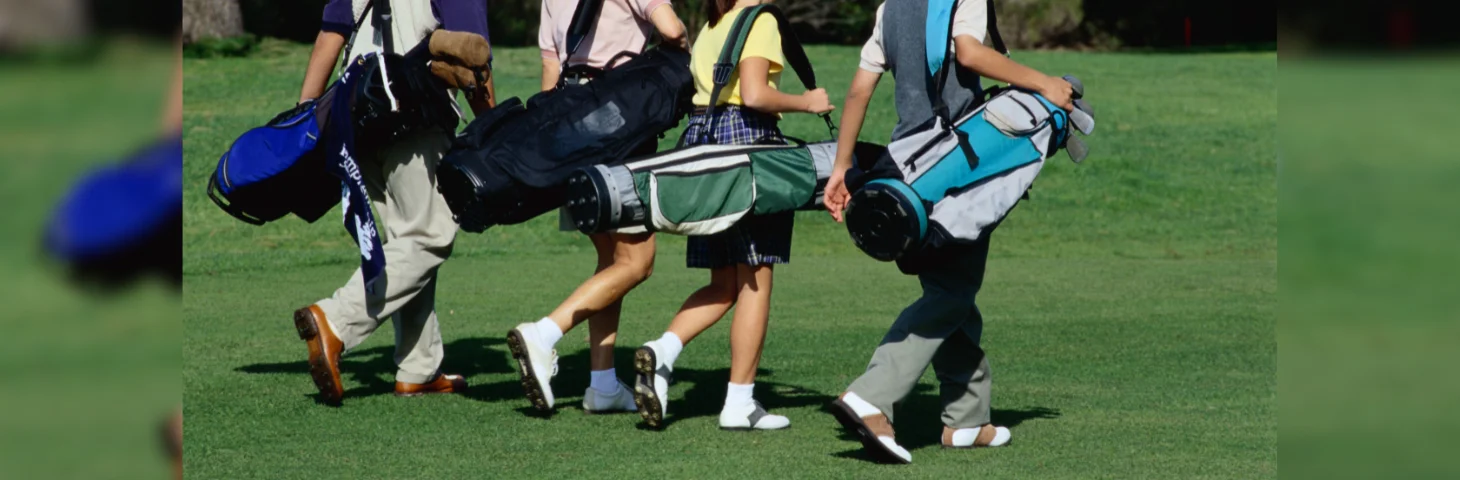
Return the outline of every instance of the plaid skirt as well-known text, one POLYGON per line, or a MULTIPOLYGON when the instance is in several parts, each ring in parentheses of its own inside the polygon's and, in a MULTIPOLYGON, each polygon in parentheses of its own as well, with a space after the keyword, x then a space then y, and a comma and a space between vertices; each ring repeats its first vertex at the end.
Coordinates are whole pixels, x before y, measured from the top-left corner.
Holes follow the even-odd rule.
MULTIPOLYGON (((692 236, 687 240, 686 267, 715 269, 740 264, 752 265, 780 264, 789 263, 794 217, 794 211, 762 216, 748 216, 726 231, 707 236, 692 236)), ((711 119, 702 114, 691 116, 688 126, 681 139, 681 144, 686 146, 707 143, 730 145, 747 145, 761 143, 785 143, 774 116, 732 105, 717 108, 718 123, 712 131, 708 131, 711 119)))

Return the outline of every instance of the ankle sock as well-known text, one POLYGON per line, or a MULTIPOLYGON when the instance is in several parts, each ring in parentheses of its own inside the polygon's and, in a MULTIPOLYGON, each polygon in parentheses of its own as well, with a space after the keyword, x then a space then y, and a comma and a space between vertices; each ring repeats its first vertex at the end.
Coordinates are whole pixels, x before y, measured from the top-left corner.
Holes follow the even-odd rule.
POLYGON ((564 334, 553 319, 545 317, 533 324, 537 331, 537 338, 542 341, 544 346, 550 349, 562 338, 564 334))
POLYGON ((672 332, 665 332, 656 342, 656 353, 662 362, 672 366, 681 352, 684 346, 680 338, 672 332))
POLYGON ((619 390, 619 383, 616 374, 616 369, 611 368, 604 370, 595 370, 590 372, 590 388, 604 395, 611 395, 615 393, 619 390))
POLYGON ((744 384, 728 383, 725 404, 726 407, 739 407, 753 403, 753 392, 754 384, 744 384))

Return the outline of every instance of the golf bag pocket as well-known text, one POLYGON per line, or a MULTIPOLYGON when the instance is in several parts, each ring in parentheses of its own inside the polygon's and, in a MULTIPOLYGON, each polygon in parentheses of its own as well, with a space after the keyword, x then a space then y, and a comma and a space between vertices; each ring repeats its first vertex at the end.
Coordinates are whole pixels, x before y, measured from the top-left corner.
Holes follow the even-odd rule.
POLYGON ((642 196, 650 199, 650 226, 657 231, 671 231, 688 235, 706 235, 727 229, 751 212, 756 203, 756 183, 748 156, 739 155, 732 157, 715 159, 669 167, 658 171, 646 171, 642 173, 648 192, 640 192, 642 196))
POLYGON ((251 129, 236 139, 222 156, 208 184, 208 196, 223 210, 238 219, 254 225, 261 225, 292 213, 309 222, 316 221, 340 201, 340 181, 326 170, 323 153, 318 147, 320 135, 320 121, 316 115, 316 102, 308 101, 280 114, 265 125, 251 129))

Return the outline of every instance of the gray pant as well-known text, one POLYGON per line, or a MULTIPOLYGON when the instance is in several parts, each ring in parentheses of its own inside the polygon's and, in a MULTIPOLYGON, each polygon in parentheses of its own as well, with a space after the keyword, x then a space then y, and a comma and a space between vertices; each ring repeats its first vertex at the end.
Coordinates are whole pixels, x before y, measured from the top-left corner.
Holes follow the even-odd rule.
POLYGON ((867 369, 848 389, 878 408, 892 421, 895 404, 899 403, 911 392, 930 362, 937 376, 943 408, 942 418, 945 425, 955 428, 971 428, 990 423, 990 379, 988 363, 979 345, 983 322, 974 299, 982 284, 987 256, 989 235, 985 234, 979 242, 970 246, 944 250, 918 275, 924 295, 901 313, 875 352, 867 369))
POLYGON ((457 230, 451 211, 436 188, 435 168, 450 144, 447 138, 438 134, 402 138, 385 148, 361 155, 361 172, 382 234, 385 268, 376 285, 374 293, 366 296, 362 273, 358 267, 347 283, 328 298, 317 303, 347 350, 358 346, 388 318, 394 323, 396 348, 394 358, 398 366, 397 381, 424 384, 437 374, 443 357, 442 342, 434 306, 438 267, 449 257, 457 230))

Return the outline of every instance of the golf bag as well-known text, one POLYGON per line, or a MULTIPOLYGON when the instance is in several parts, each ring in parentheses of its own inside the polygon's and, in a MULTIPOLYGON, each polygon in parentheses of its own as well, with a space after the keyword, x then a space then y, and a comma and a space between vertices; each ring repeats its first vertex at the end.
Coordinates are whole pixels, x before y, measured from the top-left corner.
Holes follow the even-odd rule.
MULTIPOLYGON (((321 134, 321 119, 316 114, 319 102, 310 100, 278 115, 263 126, 251 129, 239 137, 222 156, 208 183, 208 195, 221 209, 238 219, 259 226, 292 213, 309 222, 314 222, 340 201, 339 180, 327 172, 323 151, 317 148, 321 134)), ((321 101, 332 102, 334 97, 332 89, 321 101)))
MULTIPOLYGON (((877 260, 892 261, 927 247, 935 248, 948 243, 972 243, 990 226, 999 223, 1026 193, 1048 157, 1065 148, 1077 163, 1085 157, 1084 143, 1070 136, 1071 126, 1088 135, 1094 129, 1093 116, 1083 98, 1083 86, 1075 77, 1064 77, 1074 86, 1077 110, 1069 113, 1035 93, 1015 88, 993 89, 989 101, 955 121, 950 121, 941 93, 952 64, 940 67, 932 94, 935 116, 931 127, 892 142, 887 155, 870 165, 856 179, 848 178, 848 186, 855 189, 846 211, 846 225, 856 245, 877 260)), ((947 32, 928 32, 930 65, 942 64, 947 57, 947 32)), ((1007 54, 997 31, 991 4, 989 33, 997 50, 1007 54)), ((951 26, 951 17, 946 24, 929 19, 929 26, 951 26)), ((930 18, 938 10, 929 6, 930 18)), ((951 16, 951 4, 943 11, 951 16)))
POLYGON ((438 187, 463 230, 479 233, 492 225, 521 223, 563 205, 566 179, 580 167, 621 162, 634 148, 676 126, 691 107, 693 87, 687 51, 662 47, 635 55, 631 59, 585 85, 551 90, 534 95, 525 104, 513 97, 475 119, 455 141, 437 171, 438 187))
MULTIPOLYGON (((581 232, 592 233, 640 226, 645 230, 688 235, 709 235, 726 230, 747 215, 761 215, 794 210, 821 209, 823 190, 832 171, 837 149, 835 141, 802 145, 758 145, 752 146, 698 145, 638 159, 614 166, 599 165, 579 170, 568 182, 568 207, 581 232)), ((859 142, 855 154, 858 158, 879 158, 885 153, 885 147, 859 142)))
POLYGON ((348 118, 336 120, 351 123, 356 141, 364 150, 378 148, 404 135, 431 130, 447 137, 460 121, 455 104, 443 83, 431 73, 426 62, 429 58, 429 37, 405 55, 371 53, 358 56, 343 65, 342 79, 331 85, 319 99, 308 100, 278 115, 263 126, 251 129, 236 139, 222 156, 208 186, 209 197, 224 211, 248 224, 261 225, 292 213, 312 224, 341 200, 340 179, 327 170, 323 145, 329 143, 327 131, 334 102, 347 102, 348 118), (348 87, 341 87, 345 77, 349 77, 348 87))

